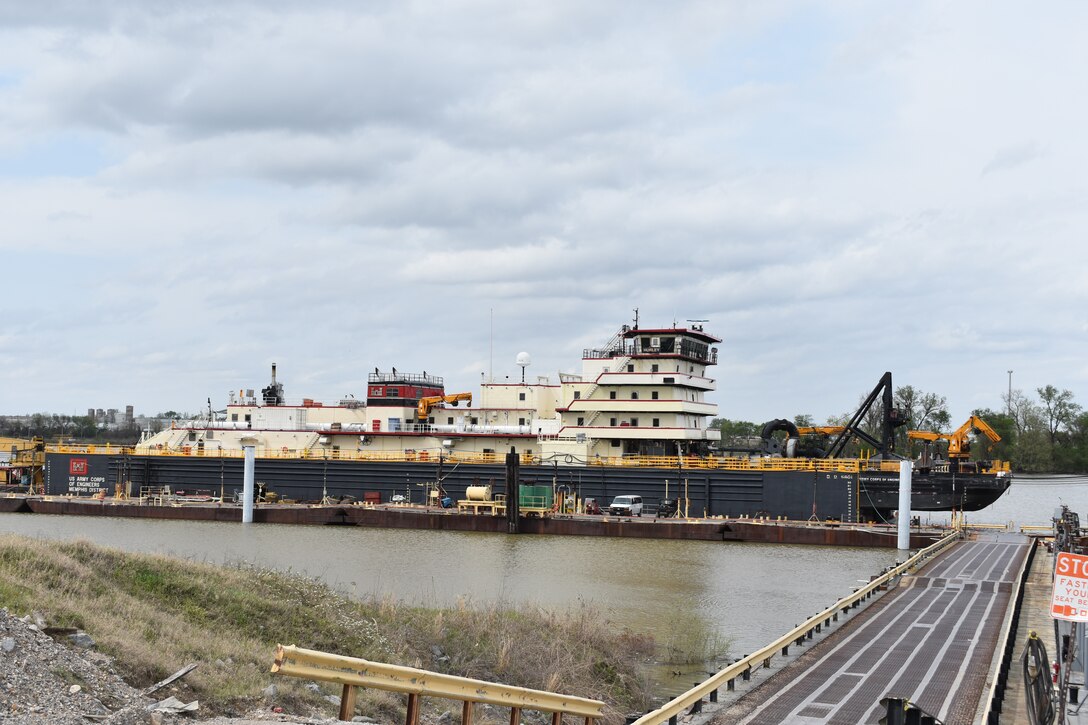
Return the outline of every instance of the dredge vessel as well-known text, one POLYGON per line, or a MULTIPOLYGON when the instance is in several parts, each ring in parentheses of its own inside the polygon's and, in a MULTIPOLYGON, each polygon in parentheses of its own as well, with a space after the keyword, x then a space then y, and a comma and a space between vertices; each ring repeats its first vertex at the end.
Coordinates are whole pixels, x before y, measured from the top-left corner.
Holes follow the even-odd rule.
MULTIPOLYGON (((606 502, 616 495, 633 495, 686 516, 762 516, 859 522, 886 519, 898 503, 899 462, 892 445, 897 410, 891 405, 891 376, 888 372, 858 414, 834 441, 832 454, 798 457, 790 430, 784 444, 774 437, 781 428, 770 423, 759 450, 725 453, 719 450, 720 431, 707 427, 718 408, 704 397, 717 386, 707 370, 717 363, 717 339, 697 324, 641 330, 637 318, 599 348, 583 350, 582 373, 524 379, 529 356, 520 353, 521 381, 483 379, 478 407, 471 407, 472 393, 448 393, 441 376, 374 369, 369 375, 365 402, 351 397, 330 403, 309 399, 287 400, 273 364, 271 382, 258 393, 244 389, 231 392, 227 407, 143 437, 135 448, 49 446, 46 451, 42 493, 64 495, 122 494, 135 497, 168 488, 175 494, 229 501, 242 487, 243 447, 255 447, 257 487, 268 497, 304 502, 333 501, 440 503, 465 498, 469 486, 504 492, 505 454, 515 452, 520 460, 520 483, 550 494, 542 509, 572 499, 606 502), (879 438, 862 431, 858 423, 879 397, 883 403, 883 432, 879 438), (877 455, 867 458, 840 457, 847 441, 857 438, 872 446, 877 455)), ((931 464, 915 472, 912 487, 912 510, 978 510, 997 500, 1011 482, 1007 464, 957 461, 931 464)))

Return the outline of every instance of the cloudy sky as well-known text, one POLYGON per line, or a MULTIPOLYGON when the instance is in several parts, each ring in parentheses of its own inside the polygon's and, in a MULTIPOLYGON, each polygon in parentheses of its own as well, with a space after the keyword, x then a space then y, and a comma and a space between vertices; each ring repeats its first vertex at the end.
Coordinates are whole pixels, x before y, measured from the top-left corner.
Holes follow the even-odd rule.
POLYGON ((1051 382, 1088 404, 1087 93, 1086 4, 1057 2, 1040 9, 1013 2, 631 2, 405 1, 1 2, 0 11, 0 257, 4 324, 0 331, 0 414, 134 406, 143 413, 224 405, 228 390, 263 385, 274 360, 290 397, 329 399, 363 391, 374 366, 444 375, 448 391, 477 391, 481 372, 515 376, 515 354, 531 352, 530 376, 579 370, 582 348, 603 344, 639 308, 643 327, 699 319, 722 340, 715 399, 723 416, 757 421, 809 412, 819 421, 849 411, 882 375, 948 396, 954 422, 978 407, 999 408, 1009 380, 1026 392, 1051 382))

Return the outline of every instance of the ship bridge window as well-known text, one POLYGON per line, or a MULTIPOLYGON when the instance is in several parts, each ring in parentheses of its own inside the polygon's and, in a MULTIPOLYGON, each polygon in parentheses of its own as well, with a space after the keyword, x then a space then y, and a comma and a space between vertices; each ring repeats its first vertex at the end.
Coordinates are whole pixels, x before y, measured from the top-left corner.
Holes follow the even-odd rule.
POLYGON ((633 428, 638 426, 638 418, 631 418, 630 424, 633 428))
POLYGON ((616 391, 610 391, 610 399, 616 400, 617 395, 616 391))
POLYGON ((637 400, 639 396, 637 391, 633 391, 631 394, 631 399, 633 400, 637 400))
POLYGON ((635 370, 635 366, 632 364, 628 364, 627 367, 627 372, 632 374, 635 370))
POLYGON ((244 421, 248 423, 249 422, 251 421, 251 414, 245 414, 244 419, 244 421))
POLYGON ((663 382, 667 384, 675 383, 675 378, 671 377, 665 377, 664 379, 663 377, 663 382))
POLYGON ((520 401, 524 401, 526 399, 526 395, 525 392, 520 392, 519 395, 519 399, 520 401))
POLYGON ((652 426, 655 427, 659 427, 660 425, 660 419, 656 418, 652 418, 652 426))
POLYGON ((584 417, 578 417, 577 420, 577 426, 584 426, 584 421, 585 421, 584 417))
POLYGON ((615 418, 611 418, 610 421, 610 426, 615 427, 617 424, 617 419, 615 418))
POLYGON ((581 391, 574 391, 574 399, 576 400, 581 398, 581 391))
POLYGON ((390 397, 390 398, 399 396, 399 389, 397 388, 391 387, 386 389, 386 397, 390 397))
POLYGON ((612 448, 613 447, 618 447, 620 446, 620 442, 617 438, 611 441, 612 448))
POLYGON ((447 425, 453 425, 454 423, 454 418, 452 417, 448 417, 447 420, 447 425))
POLYGON ((197 438, 196 432, 195 430, 192 430, 188 431, 188 440, 191 441, 195 441, 197 438))
POLYGON ((236 422, 238 419, 238 414, 236 413, 232 413, 231 418, 232 422, 236 422))
POLYGON ((651 392, 651 396, 653 400, 658 400, 659 398, 659 392, 655 390, 651 392))
POLYGON ((517 419, 519 420, 518 424, 519 426, 523 426, 527 423, 525 423, 525 418, 522 417, 522 418, 517 419))
POLYGON ((659 365, 657 364, 652 364, 651 369, 651 373, 655 373, 659 372, 659 365))

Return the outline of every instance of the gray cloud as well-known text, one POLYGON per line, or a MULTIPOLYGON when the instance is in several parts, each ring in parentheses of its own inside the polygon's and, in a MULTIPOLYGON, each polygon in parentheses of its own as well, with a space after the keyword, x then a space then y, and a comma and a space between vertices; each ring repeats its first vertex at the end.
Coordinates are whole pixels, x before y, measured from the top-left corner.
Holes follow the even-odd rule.
POLYGON ((902 2, 886 8, 802 8, 782 3, 557 3, 518 6, 496 2, 344 4, 283 2, 65 4, 42 10, 28 4, 0 6, 0 208, 12 311, 22 322, 0 337, 0 375, 15 410, 135 404, 142 409, 192 408, 233 388, 261 383, 273 359, 299 396, 339 398, 376 365, 445 374, 451 389, 472 389, 485 368, 494 310, 496 373, 509 371, 518 350, 533 352, 535 373, 576 369, 583 348, 601 344, 640 307, 645 325, 709 317, 708 330, 722 335, 719 402, 724 416, 756 419, 808 411, 820 418, 849 409, 886 368, 906 382, 959 400, 999 402, 1005 369, 1014 367, 1025 388, 1050 382, 1088 396, 1083 337, 1084 281, 1083 101, 1068 92, 1086 55, 1074 26, 1006 9, 902 2))

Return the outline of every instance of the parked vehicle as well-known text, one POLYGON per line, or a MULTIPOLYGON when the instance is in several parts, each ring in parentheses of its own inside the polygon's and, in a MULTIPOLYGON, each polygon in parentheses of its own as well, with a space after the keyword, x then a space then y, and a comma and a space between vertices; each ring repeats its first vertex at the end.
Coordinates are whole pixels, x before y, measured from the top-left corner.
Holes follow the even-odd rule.
POLYGON ((641 516, 643 505, 641 496, 626 495, 615 497, 609 507, 609 513, 613 515, 624 516, 641 516))

